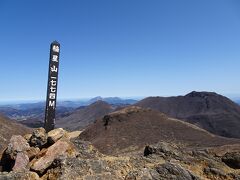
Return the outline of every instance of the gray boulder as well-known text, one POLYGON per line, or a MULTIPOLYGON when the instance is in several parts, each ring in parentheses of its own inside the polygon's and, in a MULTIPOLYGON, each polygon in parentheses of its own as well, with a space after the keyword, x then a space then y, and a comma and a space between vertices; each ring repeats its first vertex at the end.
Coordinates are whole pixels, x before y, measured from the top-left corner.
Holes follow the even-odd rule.
POLYGON ((222 158, 222 160, 225 164, 234 169, 240 169, 240 152, 228 152, 230 153, 226 153, 222 158))
POLYGON ((178 154, 177 150, 169 144, 165 142, 160 142, 154 145, 149 145, 145 147, 144 152, 144 156, 148 156, 154 154, 164 156, 162 157, 169 156, 177 156, 178 154))
POLYGON ((35 129, 33 132, 31 137, 29 141, 30 146, 37 147, 41 148, 40 149, 46 146, 47 145, 47 141, 48 137, 46 132, 44 128, 37 128, 39 129, 35 129))
POLYGON ((173 179, 180 180, 192 180, 197 179, 191 173, 179 165, 170 163, 164 163, 166 164, 162 164, 156 167, 156 171, 159 173, 160 177, 161 180, 161 178, 166 179, 170 179, 175 180, 173 179))

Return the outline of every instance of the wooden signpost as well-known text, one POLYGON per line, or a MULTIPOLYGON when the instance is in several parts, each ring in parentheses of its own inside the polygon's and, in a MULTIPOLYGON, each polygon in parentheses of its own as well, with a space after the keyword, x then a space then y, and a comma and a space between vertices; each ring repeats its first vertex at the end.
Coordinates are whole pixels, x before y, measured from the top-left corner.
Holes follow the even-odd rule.
POLYGON ((58 78, 59 66, 59 62, 60 44, 56 41, 55 41, 51 43, 50 48, 50 52, 49 69, 48 76, 47 95, 46 102, 45 117, 44 129, 48 132, 54 129, 55 123, 55 116, 57 97, 57 90, 58 78))

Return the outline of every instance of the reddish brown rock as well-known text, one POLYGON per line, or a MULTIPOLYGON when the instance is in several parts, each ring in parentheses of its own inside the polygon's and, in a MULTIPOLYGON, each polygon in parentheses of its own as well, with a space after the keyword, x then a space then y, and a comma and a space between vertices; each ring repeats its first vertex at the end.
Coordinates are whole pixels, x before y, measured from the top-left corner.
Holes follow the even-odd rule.
POLYGON ((25 153, 21 152, 17 154, 14 166, 12 170, 16 172, 21 171, 23 171, 27 169, 27 166, 29 162, 29 158, 28 157, 25 153))
POLYGON ((30 141, 32 134, 27 134, 23 136, 27 141, 28 143, 30 141))
POLYGON ((66 131, 61 128, 57 128, 59 129, 55 129, 49 132, 48 133, 48 140, 49 144, 53 144, 63 137, 65 134, 66 136, 66 131))
POLYGON ((9 143, 7 148, 4 154, 9 155, 9 156, 11 159, 15 159, 17 154, 17 153, 27 151, 30 147, 26 140, 21 136, 19 135, 13 135, 11 139, 10 138, 10 143, 9 143))
POLYGON ((82 131, 75 131, 71 132, 68 132, 66 136, 69 140, 70 139, 76 138, 80 135, 82 131))
POLYGON ((62 141, 60 140, 58 141, 47 149, 44 153, 41 154, 44 156, 34 159, 32 164, 31 167, 32 170, 37 172, 41 174, 45 172, 45 171, 53 162, 55 160, 60 157, 76 157, 77 153, 74 146, 71 142, 67 141, 62 141))
POLYGON ((40 151, 40 149, 36 147, 37 148, 33 147, 30 147, 27 151, 28 158, 31 160, 34 158, 35 158, 35 157, 40 151))
MULTIPOLYGON (((15 165, 15 161, 18 155, 18 161, 18 162, 22 162, 22 157, 24 156, 18 154, 26 152, 30 147, 26 140, 21 136, 19 135, 13 135, 11 139, 10 140, 10 144, 9 142, 8 146, 4 152, 1 159, 2 171, 11 171, 12 169, 15 165)), ((19 167, 18 165, 17 167, 19 167)))

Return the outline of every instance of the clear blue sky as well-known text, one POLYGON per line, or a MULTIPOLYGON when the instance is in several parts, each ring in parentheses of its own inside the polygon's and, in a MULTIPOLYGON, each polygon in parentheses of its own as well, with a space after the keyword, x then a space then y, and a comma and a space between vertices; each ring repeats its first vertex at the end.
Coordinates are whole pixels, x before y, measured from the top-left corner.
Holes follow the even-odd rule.
POLYGON ((215 91, 222 94, 240 94, 240 0, 234 0, 94 0, 43 0, 39 1, 27 0, 0 0, 0 101, 19 100, 45 99, 49 56, 49 46, 52 40, 60 41, 61 47, 58 99, 90 97, 99 95, 104 96, 114 96, 127 97, 131 96, 178 95, 187 93, 193 90, 202 91, 215 91))

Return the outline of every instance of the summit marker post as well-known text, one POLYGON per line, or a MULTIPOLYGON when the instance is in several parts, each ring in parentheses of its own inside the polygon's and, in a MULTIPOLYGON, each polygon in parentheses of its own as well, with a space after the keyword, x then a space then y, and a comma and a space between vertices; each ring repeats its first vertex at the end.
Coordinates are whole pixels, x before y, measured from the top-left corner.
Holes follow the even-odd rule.
POLYGON ((48 132, 54 129, 55 123, 55 116, 57 97, 57 87, 58 81, 59 63, 60 45, 57 41, 53 41, 50 46, 50 51, 49 68, 48 75, 47 94, 46 102, 45 117, 44 127, 47 132, 48 132))

